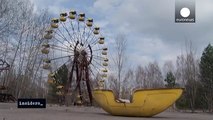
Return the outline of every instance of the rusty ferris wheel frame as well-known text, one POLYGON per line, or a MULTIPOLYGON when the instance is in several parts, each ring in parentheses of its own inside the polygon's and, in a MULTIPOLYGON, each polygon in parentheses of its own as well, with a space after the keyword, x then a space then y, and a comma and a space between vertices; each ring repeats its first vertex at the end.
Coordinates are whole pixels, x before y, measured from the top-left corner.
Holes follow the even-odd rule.
POLYGON ((96 79, 98 84, 100 84, 103 86, 104 82, 107 77, 107 72, 108 72, 107 68, 108 64, 107 52, 108 48, 105 45, 105 39, 100 32, 100 28, 93 24, 93 18, 87 18, 84 13, 78 13, 72 9, 69 13, 61 13, 59 18, 52 18, 50 26, 45 32, 44 39, 44 43, 41 51, 45 57, 43 60, 44 64, 43 63, 43 68, 49 70, 50 72, 48 76, 48 83, 56 83, 54 77, 58 70, 54 71, 52 65, 59 63, 67 64, 69 71, 68 80, 66 81, 66 85, 58 84, 57 88, 60 89, 59 95, 64 96, 71 93, 77 93, 77 97, 78 101, 74 101, 78 104, 82 104, 87 101, 86 99, 88 98, 91 105, 93 101, 92 96, 92 87, 91 79, 96 79), (98 74, 101 77, 97 80, 96 78, 98 74), (87 91, 83 96, 82 90, 87 91), (71 85, 75 82, 75 86, 71 85))

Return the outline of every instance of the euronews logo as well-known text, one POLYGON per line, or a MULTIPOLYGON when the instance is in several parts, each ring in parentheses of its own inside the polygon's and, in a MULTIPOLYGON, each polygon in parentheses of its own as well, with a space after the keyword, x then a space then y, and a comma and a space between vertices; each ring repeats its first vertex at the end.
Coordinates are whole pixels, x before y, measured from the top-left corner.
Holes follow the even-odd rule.
POLYGON ((193 0, 176 0, 175 5, 175 22, 178 23, 195 23, 195 1, 193 0))

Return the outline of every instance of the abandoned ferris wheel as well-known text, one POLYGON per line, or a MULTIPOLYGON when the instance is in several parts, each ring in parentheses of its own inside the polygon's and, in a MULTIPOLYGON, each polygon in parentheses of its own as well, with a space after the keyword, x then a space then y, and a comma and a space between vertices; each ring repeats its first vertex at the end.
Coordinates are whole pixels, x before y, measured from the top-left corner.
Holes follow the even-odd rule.
POLYGON ((66 82, 66 85, 62 85, 58 84, 57 88, 62 90, 56 93, 60 95, 64 95, 72 94, 76 93, 76 97, 80 100, 78 100, 79 104, 83 103, 87 98, 92 105, 92 94, 91 90, 92 85, 91 80, 95 80, 98 83, 99 87, 103 87, 105 79, 106 79, 108 70, 107 68, 108 64, 107 51, 108 49, 105 44, 105 39, 102 35, 100 31, 100 27, 95 26, 92 18, 87 18, 84 13, 78 13, 73 10, 68 13, 61 13, 59 18, 53 18, 51 21, 50 27, 45 31, 44 40, 41 51, 44 56, 43 62, 43 68, 50 71, 48 78, 48 83, 56 83, 54 77, 54 76, 57 71, 62 65, 67 65, 69 73, 68 74, 68 78, 66 82), (86 94, 83 95, 82 89, 86 90, 86 94), (73 86, 73 82, 75 85, 73 86))

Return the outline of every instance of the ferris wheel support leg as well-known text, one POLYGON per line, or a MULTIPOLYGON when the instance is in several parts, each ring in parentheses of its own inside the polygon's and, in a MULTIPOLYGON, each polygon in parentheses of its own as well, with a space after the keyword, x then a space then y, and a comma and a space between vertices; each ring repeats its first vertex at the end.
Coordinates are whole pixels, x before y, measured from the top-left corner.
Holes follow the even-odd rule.
POLYGON ((80 87, 81 77, 80 79, 81 75, 79 75, 79 69, 77 63, 76 66, 76 71, 77 83, 77 87, 76 87, 78 90, 78 94, 79 92, 81 103, 83 99, 82 98, 81 85, 80 87))
POLYGON ((89 76, 88 69, 87 67, 86 70, 86 83, 89 96, 90 102, 91 107, 93 102, 92 99, 93 101, 92 94, 90 84, 89 76))
POLYGON ((71 89, 71 87, 73 76, 74 67, 75 63, 74 65, 75 62, 75 60, 72 65, 72 66, 69 76, 66 86, 65 90, 65 94, 64 98, 65 96, 65 101, 64 101, 67 107, 68 105, 69 101, 68 103, 69 98, 68 100, 69 89, 71 89))
POLYGON ((66 87, 66 93, 68 93, 70 88, 71 88, 72 81, 74 68, 74 63, 73 63, 69 77, 66 87))

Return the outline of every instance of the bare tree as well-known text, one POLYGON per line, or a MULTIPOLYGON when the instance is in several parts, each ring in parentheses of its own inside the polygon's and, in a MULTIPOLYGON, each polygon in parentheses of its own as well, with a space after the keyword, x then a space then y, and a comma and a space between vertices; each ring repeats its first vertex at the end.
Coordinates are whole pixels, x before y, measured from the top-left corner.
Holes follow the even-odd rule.
POLYGON ((195 110, 195 100, 196 98, 199 80, 199 60, 196 58, 195 53, 192 48, 192 44, 190 43, 188 47, 187 45, 186 55, 183 55, 183 54, 177 57, 176 66, 177 67, 176 74, 176 78, 179 83, 182 87, 185 87, 186 91, 184 95, 187 100, 189 101, 191 110, 193 113, 195 110))
POLYGON ((169 61, 165 61, 163 68, 163 72, 162 70, 163 73, 164 78, 168 72, 172 72, 174 75, 175 69, 173 63, 170 59, 169 61))
POLYGON ((136 68, 135 75, 136 73, 135 78, 135 87, 138 88, 147 88, 147 84, 148 82, 147 77, 147 73, 146 69, 141 66, 139 66, 136 68))
POLYGON ((116 90, 118 94, 118 96, 120 96, 121 88, 122 81, 122 77, 124 74, 123 75, 124 69, 124 68, 126 61, 125 62, 126 58, 125 53, 126 52, 127 42, 126 36, 123 34, 118 34, 115 39, 115 56, 113 58, 114 63, 116 68, 116 72, 117 76, 116 76, 118 81, 116 87, 117 85, 116 89, 117 88, 116 90))
MULTIPOLYGON (((0 30, 7 24, 8 30, 4 29, 4 33, 0 32, 0 43, 4 44, 3 48, 1 48, 3 54, 2 55, 3 58, 8 60, 11 66, 10 71, 2 75, 6 81, 6 85, 10 88, 8 91, 17 97, 27 97, 37 95, 33 93, 46 93, 44 92, 40 92, 44 90, 44 82, 41 78, 42 74, 42 69, 41 71, 40 66, 42 59, 40 55, 39 56, 40 48, 42 43, 43 35, 44 31, 47 26, 47 20, 49 20, 48 13, 47 11, 40 12, 39 14, 35 14, 33 11, 34 6, 30 2, 29 0, 18 0, 10 1, 0 0, 1 5, 0 10, 0 30), (8 11, 9 14, 2 13, 2 11, 8 11)), ((0 56, 1 58, 1 53, 0 56)))
POLYGON ((128 69, 128 70, 125 75, 124 79, 122 83, 121 90, 121 97, 125 99, 130 99, 130 96, 134 88, 134 81, 135 75, 133 70, 132 69, 128 69))
POLYGON ((183 54, 179 55, 181 56, 177 56, 176 63, 176 69, 175 76, 177 81, 180 86, 181 87, 185 87, 186 83, 185 76, 185 71, 184 71, 186 67, 185 64, 185 58, 183 54))
POLYGON ((113 75, 109 75, 108 79, 109 83, 109 88, 113 90, 115 94, 115 97, 118 98, 119 96, 119 92, 117 86, 118 86, 118 82, 115 76, 112 74, 113 75))
POLYGON ((162 72, 161 71, 157 62, 153 62, 155 63, 149 63, 146 69, 147 71, 147 76, 148 82, 147 87, 150 88, 159 88, 164 87, 163 80, 162 72))

